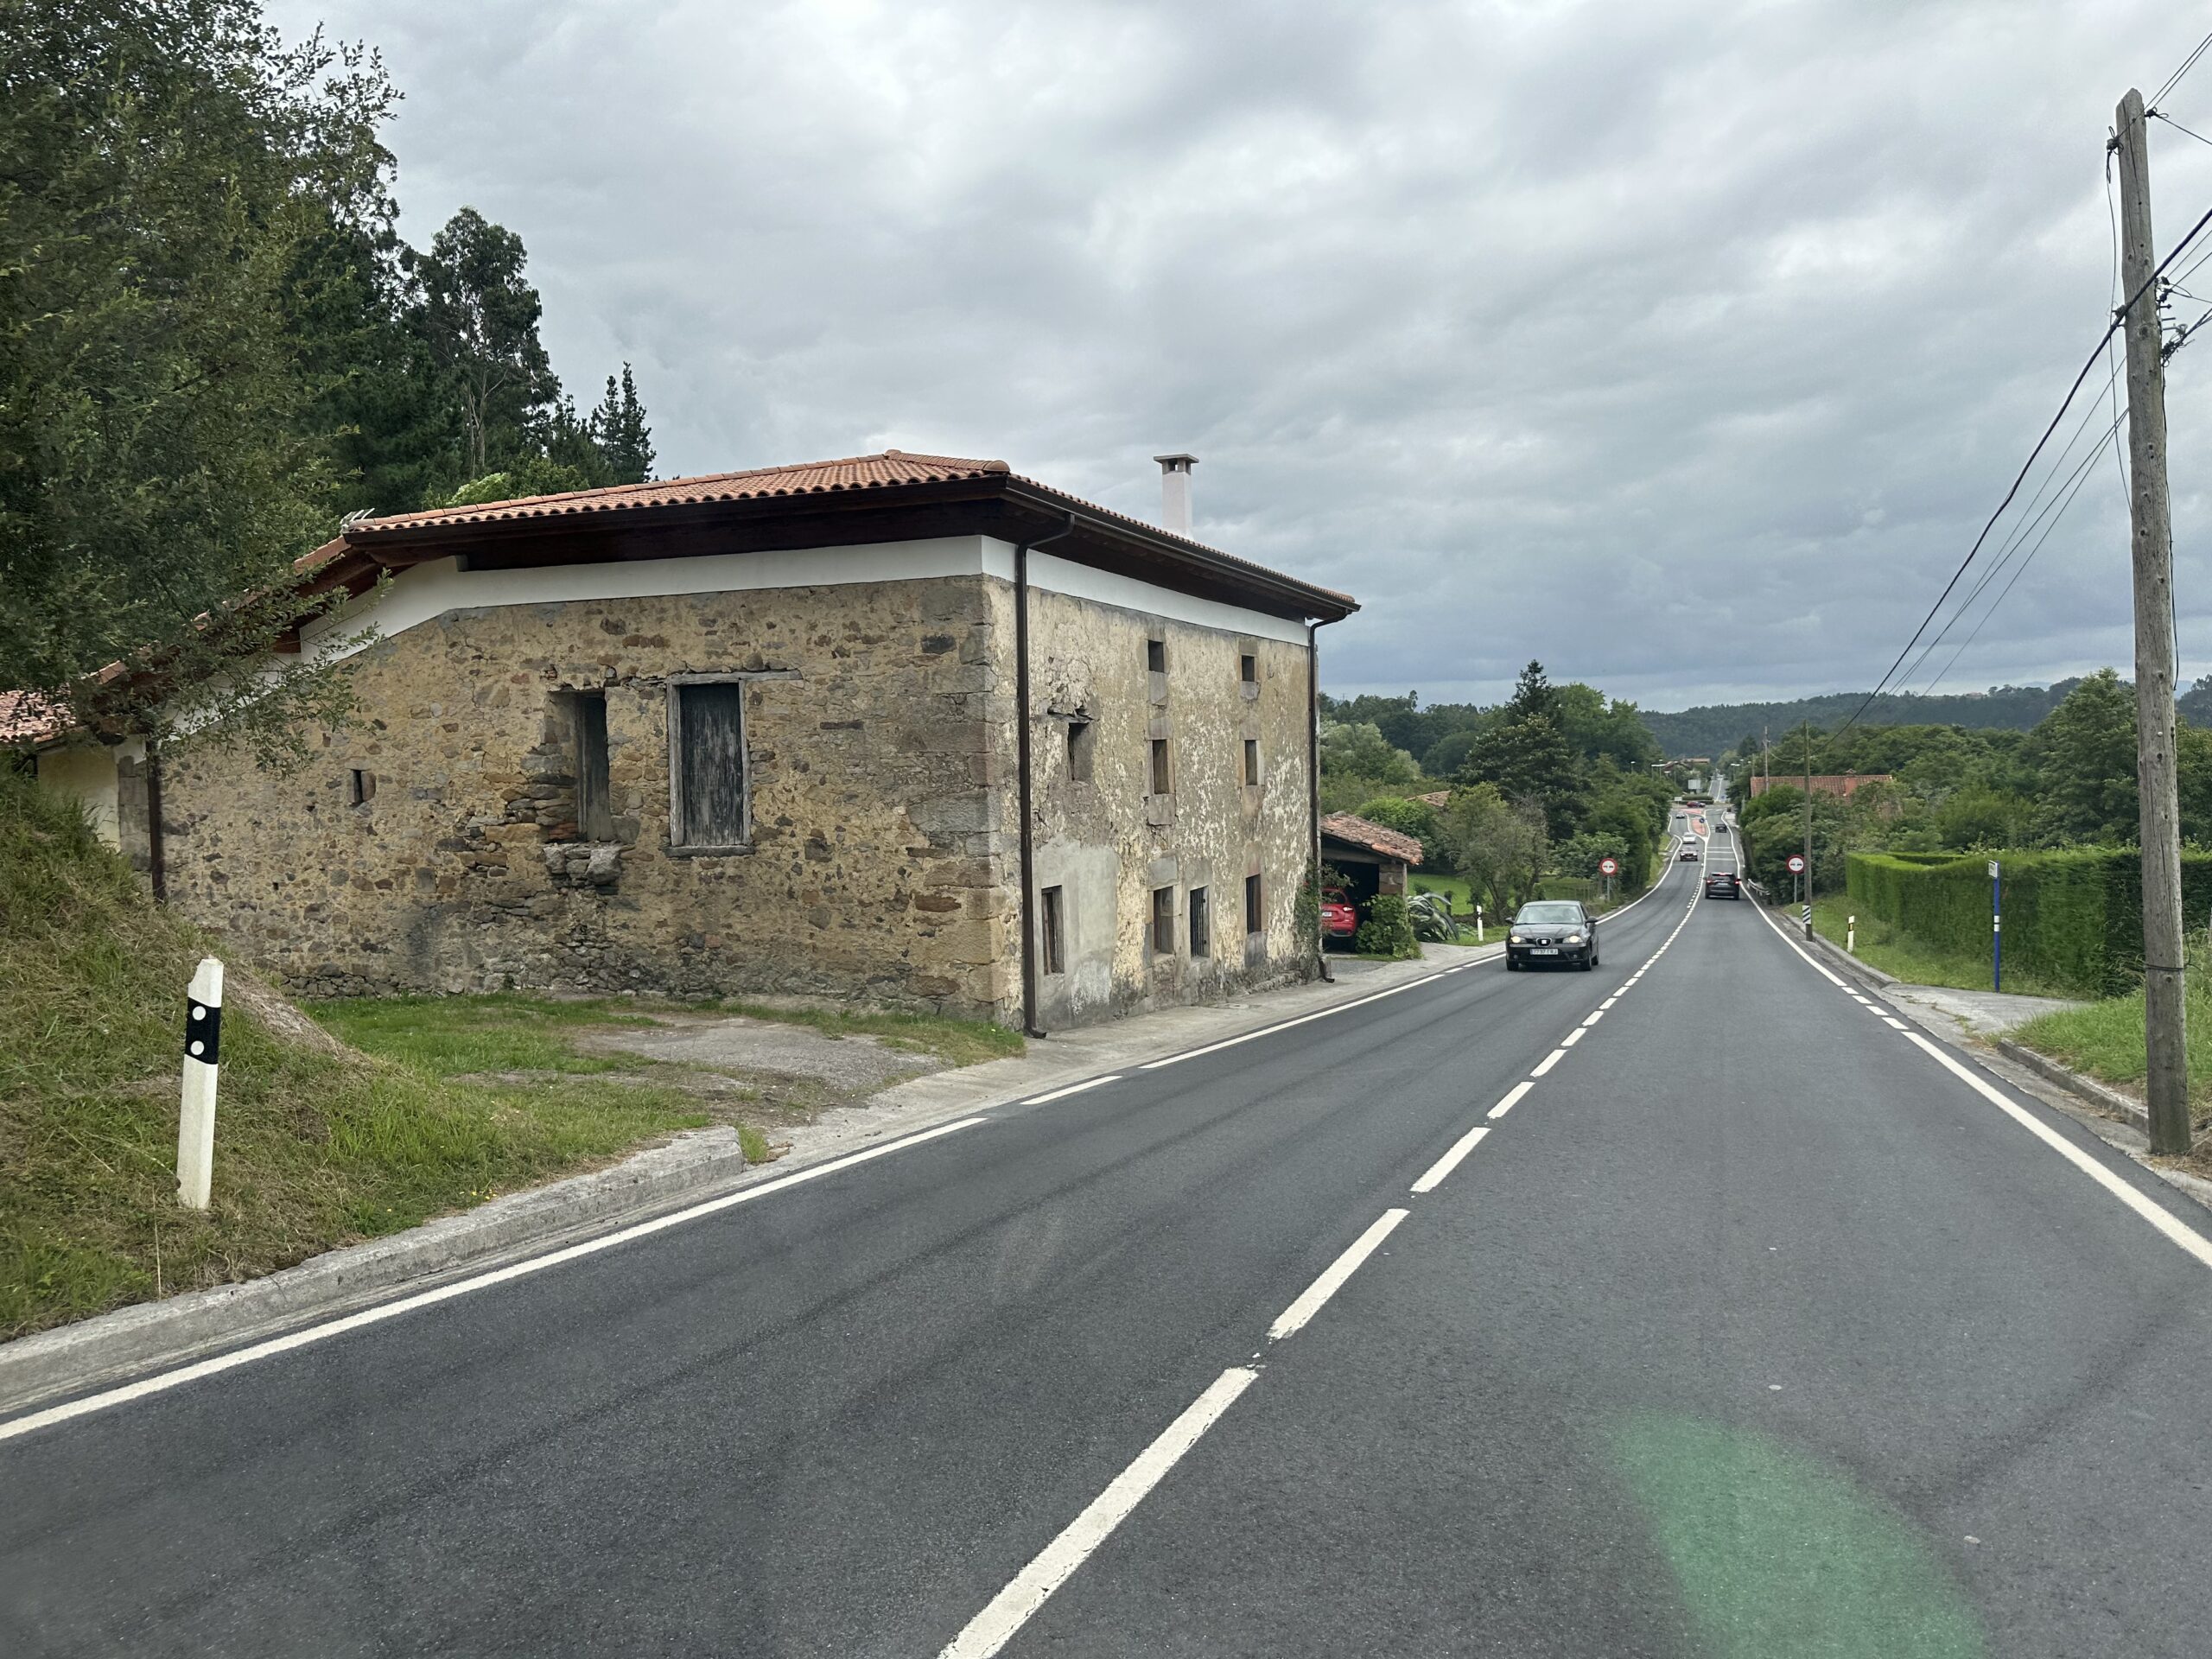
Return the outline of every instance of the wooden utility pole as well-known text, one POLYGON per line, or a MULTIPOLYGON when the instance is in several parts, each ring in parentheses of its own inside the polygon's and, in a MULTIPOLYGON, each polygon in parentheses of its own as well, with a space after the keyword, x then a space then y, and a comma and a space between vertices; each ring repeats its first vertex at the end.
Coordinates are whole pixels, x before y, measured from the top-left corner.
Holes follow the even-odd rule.
POLYGON ((2122 294, 2130 301, 2122 321, 2127 385, 2143 916, 2146 1010, 2147 1101, 2152 1150, 2166 1155, 2186 1153, 2192 1140, 2188 1096, 2177 773, 2171 517, 2167 474, 2162 336, 2152 226, 2144 99, 2132 89, 2118 105, 2114 145, 2119 154, 2122 294))
POLYGON ((1811 915, 1814 888, 1811 747, 1809 717, 1804 724, 1804 757, 1805 792, 1803 829, 1804 889, 1803 927, 1806 938, 1810 941, 1814 934, 1811 915))

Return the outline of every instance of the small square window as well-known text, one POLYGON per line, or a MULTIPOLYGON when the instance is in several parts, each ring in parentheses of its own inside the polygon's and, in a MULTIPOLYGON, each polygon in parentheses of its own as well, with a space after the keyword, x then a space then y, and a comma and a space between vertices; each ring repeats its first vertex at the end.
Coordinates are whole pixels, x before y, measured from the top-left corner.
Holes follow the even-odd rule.
POLYGON ((1166 667, 1164 639, 1149 639, 1147 643, 1147 659, 1148 672, 1154 674, 1165 674, 1166 667))
POLYGON ((1151 794, 1163 796, 1173 792, 1168 739, 1152 739, 1150 744, 1150 766, 1151 794))
POLYGON ((1067 725, 1066 742, 1069 779, 1073 782, 1090 783, 1093 775, 1094 731, 1092 721, 1071 719, 1067 725))
POLYGON ((1175 890, 1172 886, 1154 889, 1152 896, 1151 944, 1154 954, 1173 956, 1175 951, 1175 890))
POLYGON ((1245 878, 1245 922, 1248 935, 1264 932, 1264 919, 1262 877, 1255 873, 1245 878))
POLYGON ((1259 747, 1258 740, 1249 738, 1243 741, 1243 783, 1248 785, 1257 785, 1261 781, 1259 747))
POLYGON ((1240 677, 1242 683, 1248 685, 1256 685, 1258 681, 1256 656, 1249 653, 1240 654, 1240 677))
POLYGON ((351 769, 348 775, 347 797, 349 806, 362 806, 372 801, 375 796, 377 780, 372 772, 362 769, 351 769))
POLYGON ((1043 889, 1041 895, 1041 919, 1043 971, 1047 975, 1057 975, 1065 972, 1063 903, 1063 888, 1056 886, 1043 889))
POLYGON ((1188 897, 1188 924, 1191 954, 1194 958, 1210 956, 1210 917, 1207 889, 1201 887, 1191 888, 1188 897))

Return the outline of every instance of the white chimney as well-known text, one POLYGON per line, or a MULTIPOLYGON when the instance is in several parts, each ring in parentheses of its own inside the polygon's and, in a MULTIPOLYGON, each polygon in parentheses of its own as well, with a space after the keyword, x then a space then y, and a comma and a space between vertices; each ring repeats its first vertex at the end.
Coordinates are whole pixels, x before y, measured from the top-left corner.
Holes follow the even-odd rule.
POLYGON ((1198 457, 1185 453, 1154 456, 1162 469, 1163 498, 1162 526, 1168 531, 1186 536, 1191 532, 1192 522, 1192 472, 1198 457))

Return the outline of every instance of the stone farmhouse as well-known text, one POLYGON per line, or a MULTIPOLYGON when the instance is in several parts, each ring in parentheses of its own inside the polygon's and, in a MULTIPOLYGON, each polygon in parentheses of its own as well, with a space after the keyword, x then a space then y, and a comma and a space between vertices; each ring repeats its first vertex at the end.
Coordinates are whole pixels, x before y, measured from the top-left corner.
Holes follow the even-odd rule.
POLYGON ((348 657, 362 718, 324 734, 305 769, 278 776, 216 749, 149 757, 143 745, 50 740, 36 760, 41 779, 77 793, 169 902, 225 937, 231 949, 302 995, 499 989, 817 994, 948 1011, 1046 1030, 1293 979, 1312 972, 1313 945, 1294 925, 1298 887, 1316 854, 1314 629, 1357 608, 1352 599, 1200 545, 1187 536, 1191 457, 1164 457, 1168 524, 1141 523, 1013 474, 1005 463, 887 452, 874 455, 358 521, 301 564, 303 586, 369 596, 303 628, 297 649, 326 652, 373 623, 377 636, 348 657))

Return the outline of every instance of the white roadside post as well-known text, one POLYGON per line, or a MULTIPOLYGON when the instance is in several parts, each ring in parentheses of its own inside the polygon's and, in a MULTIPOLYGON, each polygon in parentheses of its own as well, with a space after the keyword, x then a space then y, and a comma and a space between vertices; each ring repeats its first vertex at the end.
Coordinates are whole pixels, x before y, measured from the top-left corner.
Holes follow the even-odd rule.
POLYGON ((1484 942, 1483 907, 1478 903, 1475 906, 1475 923, 1478 945, 1484 942))
POLYGON ((209 957, 200 960, 188 989, 177 1162, 178 1200, 186 1206, 204 1211, 209 1207, 216 1109, 224 966, 219 959, 209 957))
POLYGON ((1855 955, 1855 913, 1847 917, 1847 953, 1855 955))

